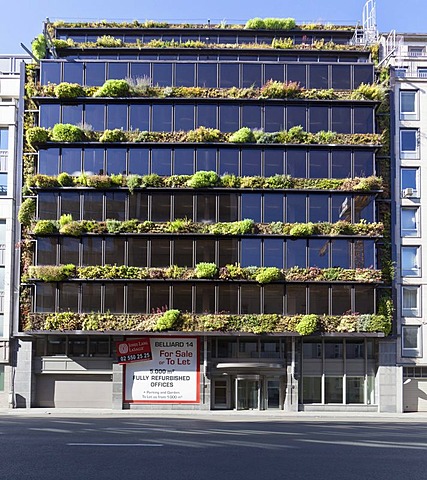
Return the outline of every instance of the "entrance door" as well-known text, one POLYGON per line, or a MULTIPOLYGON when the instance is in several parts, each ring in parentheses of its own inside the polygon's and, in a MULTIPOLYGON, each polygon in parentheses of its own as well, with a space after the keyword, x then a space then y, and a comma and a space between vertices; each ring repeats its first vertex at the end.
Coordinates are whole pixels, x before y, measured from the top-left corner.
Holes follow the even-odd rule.
POLYGON ((217 378, 213 380, 213 407, 216 409, 226 409, 230 408, 229 395, 229 382, 228 378, 217 378))
POLYGON ((236 410, 252 410, 259 409, 260 403, 260 383, 259 379, 236 377, 236 410))
POLYGON ((280 378, 272 378, 274 379, 267 378, 267 394, 266 403, 268 409, 280 409, 280 378))

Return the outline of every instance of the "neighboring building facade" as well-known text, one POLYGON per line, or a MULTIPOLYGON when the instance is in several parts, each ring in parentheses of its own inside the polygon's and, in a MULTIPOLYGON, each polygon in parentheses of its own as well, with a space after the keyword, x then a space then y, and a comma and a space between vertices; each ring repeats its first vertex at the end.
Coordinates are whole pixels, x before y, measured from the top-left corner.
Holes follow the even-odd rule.
POLYGON ((376 179, 378 146, 376 121, 377 101, 351 95, 362 84, 374 83, 375 73, 369 48, 352 45, 352 29, 292 29, 288 31, 151 25, 99 26, 47 25, 55 44, 41 62, 32 101, 39 112, 34 124, 49 130, 50 139, 42 138, 44 131, 31 129, 26 150, 33 163, 24 165, 25 207, 36 205, 35 220, 23 224, 21 315, 17 328, 17 382, 14 392, 17 406, 63 407, 242 409, 396 411, 395 342, 387 339, 387 289, 381 278, 377 244, 382 242, 382 228, 377 224, 382 188, 376 179), (108 80, 130 78, 131 90, 114 91, 110 85, 90 96, 108 80), (48 84, 77 83, 86 90, 63 93, 48 84), (81 126, 65 133, 57 124, 81 126), (115 342, 121 342, 117 359, 115 342))
POLYGON ((16 200, 15 178, 16 154, 19 140, 18 133, 18 104, 20 96, 21 79, 20 75, 21 63, 30 57, 22 55, 0 55, 0 213, 0 349, 0 407, 4 408, 10 406, 12 401, 12 363, 10 343, 11 339, 13 311, 15 303, 12 301, 14 297, 13 280, 15 261, 15 236, 16 200))
POLYGON ((427 411, 427 333, 424 320, 427 314, 425 258, 424 232, 423 227, 426 223, 426 210, 423 204, 423 196, 427 188, 426 177, 422 160, 426 150, 427 119, 426 115, 427 101, 426 89, 427 83, 427 34, 397 34, 393 33, 382 39, 383 55, 386 64, 391 67, 391 81, 394 100, 394 135, 391 142, 394 148, 396 210, 394 232, 394 242, 396 246, 396 274, 398 354, 397 362, 400 367, 400 382, 403 386, 402 405, 398 408, 404 411, 427 411))

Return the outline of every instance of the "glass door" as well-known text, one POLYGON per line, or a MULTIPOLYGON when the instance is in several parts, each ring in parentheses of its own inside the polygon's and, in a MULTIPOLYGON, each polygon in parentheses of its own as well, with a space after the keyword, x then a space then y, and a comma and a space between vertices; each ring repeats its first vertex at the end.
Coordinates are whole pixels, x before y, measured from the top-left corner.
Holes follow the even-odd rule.
POLYGON ((266 382, 267 384, 267 392, 266 404, 268 409, 280 409, 280 378, 267 378, 266 382))
POLYGON ((240 377, 236 377, 236 410, 252 410, 259 409, 260 403, 260 383, 259 379, 248 378, 240 377))

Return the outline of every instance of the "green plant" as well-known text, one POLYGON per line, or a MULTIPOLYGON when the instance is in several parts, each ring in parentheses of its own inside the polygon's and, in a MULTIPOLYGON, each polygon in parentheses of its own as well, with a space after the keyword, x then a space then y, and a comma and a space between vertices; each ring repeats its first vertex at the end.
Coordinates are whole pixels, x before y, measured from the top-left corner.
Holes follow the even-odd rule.
POLYGON ((187 132, 186 137, 186 142, 215 142, 219 141, 221 137, 221 133, 218 129, 208 128, 201 126, 196 129, 187 132))
POLYGON ((246 127, 242 127, 242 128, 232 134, 229 138, 229 142, 236 143, 252 143, 256 142, 254 133, 250 128, 246 127))
POLYGON ((296 24, 295 19, 291 18, 265 18, 264 21, 266 29, 281 30, 289 30, 295 28, 296 24))
POLYGON ((358 88, 353 91, 352 96, 354 99, 369 100, 383 101, 385 97, 385 89, 383 85, 377 84, 367 84, 361 83, 358 88))
POLYGON ((180 316, 180 311, 175 309, 170 309, 172 310, 168 310, 160 317, 159 317, 154 328, 155 331, 161 331, 170 330, 173 328, 180 316))
POLYGON ((51 136, 53 141, 62 142, 79 142, 85 140, 85 135, 82 129, 74 125, 70 124, 55 124, 52 130, 51 136))
POLYGON ((218 269, 215 263, 213 263, 201 262, 196 265, 195 273, 197 278, 213 278, 217 275, 218 271, 218 269))
POLYGON ((272 48, 281 49, 292 49, 294 46, 294 42, 292 38, 274 38, 271 44, 272 48))
POLYGON ((108 35, 104 35, 102 36, 97 38, 96 42, 96 46, 105 47, 120 47, 123 45, 123 41, 121 39, 117 39, 112 36, 108 35))
POLYGON ((21 224, 25 226, 30 226, 34 218, 36 210, 36 203, 35 199, 31 198, 26 198, 22 203, 19 210, 18 215, 18 219, 21 224))
POLYGON ((127 97, 130 91, 130 87, 129 83, 125 80, 110 79, 105 82, 93 95, 95 97, 127 97))
POLYGON ((57 180, 60 185, 64 187, 73 186, 74 184, 73 177, 67 173, 65 172, 63 172, 58 175, 57 180))
POLYGON ((304 336, 312 334, 316 331, 317 327, 317 324, 318 320, 316 315, 312 314, 308 315, 304 315, 296 326, 296 330, 299 334, 304 336))
POLYGON ((219 182, 219 178, 216 172, 212 171, 201 171, 203 170, 197 172, 187 181, 187 185, 192 188, 199 188, 212 187, 216 186, 219 182))
POLYGON ((62 82, 54 87, 54 92, 56 97, 61 98, 65 98, 69 99, 73 98, 84 97, 85 93, 84 89, 80 84, 74 83, 62 82))
POLYGON ((46 143, 50 138, 50 131, 42 127, 31 127, 26 130, 26 139, 28 143, 29 144, 33 146, 34 145, 46 143))
POLYGON ((29 277, 47 282, 53 282, 62 281, 67 279, 75 275, 76 267, 72 264, 68 264, 66 265, 53 265, 31 266, 29 267, 28 272, 29 277))
POLYGON ((264 29, 266 28, 264 20, 260 18, 256 17, 257 18, 250 19, 247 21, 244 28, 247 29, 264 29))
POLYGON ((116 129, 110 130, 108 129, 103 132, 104 133, 100 136, 99 141, 103 143, 110 142, 123 142, 127 141, 127 137, 126 133, 122 130, 120 129, 116 129))
POLYGON ((51 220, 39 220, 34 226, 33 230, 33 234, 38 235, 45 235, 55 233, 58 231, 57 225, 55 221, 51 220))
POLYGON ((162 177, 157 174, 153 173, 152 174, 144 175, 141 180, 141 186, 144 187, 159 187, 163 186, 163 182, 162 177))
POLYGON ((59 226, 62 227, 65 225, 66 225, 73 221, 72 215, 70 214, 62 214, 59 220, 59 226))
POLYGON ((40 60, 46 57, 47 49, 47 44, 45 36, 43 34, 39 34, 32 42, 31 46, 33 55, 38 59, 40 60))
POLYGON ((45 188, 54 187, 58 186, 58 182, 56 178, 51 176, 41 174, 37 174, 33 176, 32 181, 32 187, 35 183, 35 185, 40 188, 45 188))
POLYGON ((258 270, 256 274, 255 279, 258 283, 263 284, 270 283, 274 281, 278 280, 281 278, 281 274, 280 270, 276 267, 265 267, 258 269, 258 270))
POLYGON ((313 235, 314 229, 314 224, 310 222, 308 223, 298 223, 293 226, 290 230, 289 235, 298 237, 309 236, 313 235))
POLYGON ((81 234, 86 233, 85 225, 80 222, 76 221, 71 221, 69 222, 64 224, 60 227, 59 232, 64 235, 68 235, 77 237, 83 235, 81 234))
POLYGON ((184 232, 188 232, 190 227, 192 223, 191 221, 185 218, 186 219, 176 219, 170 222, 168 222, 167 227, 166 226, 168 232, 175 233, 184 232))

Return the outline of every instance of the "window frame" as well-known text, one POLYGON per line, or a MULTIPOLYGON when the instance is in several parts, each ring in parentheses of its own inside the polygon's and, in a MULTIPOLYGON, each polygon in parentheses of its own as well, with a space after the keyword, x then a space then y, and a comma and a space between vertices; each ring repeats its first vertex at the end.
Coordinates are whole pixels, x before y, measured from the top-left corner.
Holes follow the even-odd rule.
POLYGON ((419 136, 420 133, 418 128, 401 128, 399 132, 400 150, 400 158, 405 159, 419 159, 420 152, 419 151, 419 145, 420 141, 419 136), (412 131, 415 135, 415 150, 403 150, 403 137, 404 133, 408 133, 412 131))
POLYGON ((400 222, 400 235, 403 239, 403 237, 420 237, 420 211, 419 207, 410 207, 405 206, 401 207, 400 222), (404 228, 403 223, 403 212, 409 212, 414 211, 415 224, 415 228, 413 229, 408 228, 404 228))
POLYGON ((403 89, 399 91, 399 106, 400 120, 419 120, 418 91, 419 90, 403 89), (407 95, 412 93, 414 97, 413 104, 414 102, 413 111, 403 111, 402 108, 403 103, 402 99, 403 95, 407 95))
POLYGON ((404 317, 420 317, 421 311, 421 307, 420 286, 418 285, 401 285, 401 315, 404 317), (404 291, 416 292, 416 306, 412 307, 404 308, 404 291))
POLYGON ((402 357, 422 357, 422 325, 401 325, 401 353, 402 357), (417 330, 416 336, 417 340, 417 347, 409 347, 405 346, 405 330, 417 330))
POLYGON ((422 273, 421 262, 421 247, 418 245, 402 245, 401 248, 401 277, 420 277, 422 273), (411 255, 407 260, 413 259, 413 266, 406 266, 409 268, 404 268, 404 253, 405 249, 409 254, 411 250, 415 250, 415 255, 411 255))

